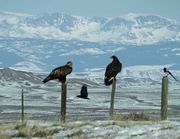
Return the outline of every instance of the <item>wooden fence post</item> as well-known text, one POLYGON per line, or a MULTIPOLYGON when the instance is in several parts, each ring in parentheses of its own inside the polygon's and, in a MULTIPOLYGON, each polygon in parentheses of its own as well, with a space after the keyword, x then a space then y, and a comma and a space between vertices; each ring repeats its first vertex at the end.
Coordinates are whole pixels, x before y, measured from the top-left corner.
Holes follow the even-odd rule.
POLYGON ((114 77, 113 81, 112 86, 111 98, 110 111, 110 117, 113 118, 114 106, 114 100, 115 94, 116 84, 116 80, 114 77))
POLYGON ((162 79, 162 87, 161 102, 161 120, 167 120, 167 116, 168 104, 168 77, 166 76, 165 75, 162 79))
POLYGON ((67 82, 63 83, 62 82, 62 86, 61 90, 62 88, 61 93, 61 122, 63 122, 63 124, 66 120, 66 103, 67 89, 67 83, 66 85, 67 82))
POLYGON ((22 88, 21 99, 21 111, 22 109, 21 114, 21 119, 23 123, 24 121, 24 93, 22 88))

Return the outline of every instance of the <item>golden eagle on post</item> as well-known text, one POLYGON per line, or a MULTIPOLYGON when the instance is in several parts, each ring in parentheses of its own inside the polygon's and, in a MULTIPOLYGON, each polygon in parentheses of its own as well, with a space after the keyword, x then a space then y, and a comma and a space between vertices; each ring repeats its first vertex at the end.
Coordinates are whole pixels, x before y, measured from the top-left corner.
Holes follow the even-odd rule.
POLYGON ((110 57, 114 60, 109 64, 108 65, 106 68, 104 82, 106 86, 108 86, 112 84, 113 80, 113 78, 116 78, 116 76, 120 71, 121 73, 122 66, 121 62, 119 60, 116 56, 115 57, 114 55, 110 57))
POLYGON ((73 64, 71 61, 68 61, 66 65, 58 67, 52 70, 52 71, 43 81, 43 83, 45 83, 49 81, 50 80, 58 79, 60 82, 65 83, 66 81, 66 76, 72 72, 72 68, 73 64))

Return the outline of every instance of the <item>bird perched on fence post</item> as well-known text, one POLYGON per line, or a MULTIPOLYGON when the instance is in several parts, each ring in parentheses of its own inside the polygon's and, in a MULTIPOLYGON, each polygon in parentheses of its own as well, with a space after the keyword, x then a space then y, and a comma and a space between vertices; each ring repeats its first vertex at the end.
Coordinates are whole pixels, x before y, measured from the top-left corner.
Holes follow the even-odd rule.
POLYGON ((173 74, 172 74, 165 66, 163 70, 166 75, 166 76, 171 75, 176 81, 180 81, 178 80, 177 80, 173 74))
POLYGON ((68 61, 66 65, 61 66, 54 69, 52 71, 43 81, 43 83, 45 83, 51 80, 58 79, 60 82, 65 83, 66 81, 66 76, 72 72, 72 68, 73 64, 71 61, 68 61))
POLYGON ((104 82, 106 86, 108 86, 112 84, 114 78, 115 79, 116 79, 116 75, 120 72, 121 72, 122 68, 122 64, 119 60, 115 55, 111 56, 112 60, 113 59, 111 63, 109 64, 108 65, 106 68, 104 82))

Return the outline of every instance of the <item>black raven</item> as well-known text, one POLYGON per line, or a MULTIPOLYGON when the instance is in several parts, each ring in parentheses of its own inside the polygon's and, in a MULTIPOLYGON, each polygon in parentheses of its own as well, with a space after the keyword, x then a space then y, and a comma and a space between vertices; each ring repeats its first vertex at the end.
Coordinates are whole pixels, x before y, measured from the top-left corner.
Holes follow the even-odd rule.
POLYGON ((81 88, 80 95, 77 96, 77 97, 85 99, 89 99, 88 96, 87 85, 84 84, 81 88))

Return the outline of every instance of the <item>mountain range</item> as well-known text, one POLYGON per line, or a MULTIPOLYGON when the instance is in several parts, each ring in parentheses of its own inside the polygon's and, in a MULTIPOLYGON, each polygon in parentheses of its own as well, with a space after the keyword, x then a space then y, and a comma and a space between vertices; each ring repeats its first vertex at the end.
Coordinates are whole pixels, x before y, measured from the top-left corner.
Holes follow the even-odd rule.
POLYGON ((34 38, 62 40, 70 40, 74 39, 77 40, 102 43, 106 42, 110 42, 135 45, 151 44, 159 42, 180 40, 180 25, 176 21, 155 15, 137 14, 130 13, 124 16, 108 18, 102 17, 84 17, 68 15, 69 14, 56 13, 40 15, 28 15, 9 13, 5 12, 0 14, 0 36, 6 37, 27 38, 34 38))
POLYGON ((144 75, 150 75, 154 77, 158 74, 162 74, 163 67, 165 66, 173 70, 177 74, 180 67, 179 61, 180 51, 180 25, 177 21, 156 15, 130 13, 126 15, 117 17, 84 17, 59 13, 55 13, 39 15, 31 15, 18 13, 0 12, 0 68, 10 68, 27 72, 42 73, 50 72, 54 68, 60 65, 66 64, 66 61, 72 60, 74 64, 73 72, 89 72, 89 76, 94 71, 98 70, 97 74, 103 74, 107 64, 111 62, 110 55, 117 55, 123 64, 123 70, 121 75, 125 77, 131 77, 137 75, 138 78, 143 75, 138 73, 144 72, 144 75))

